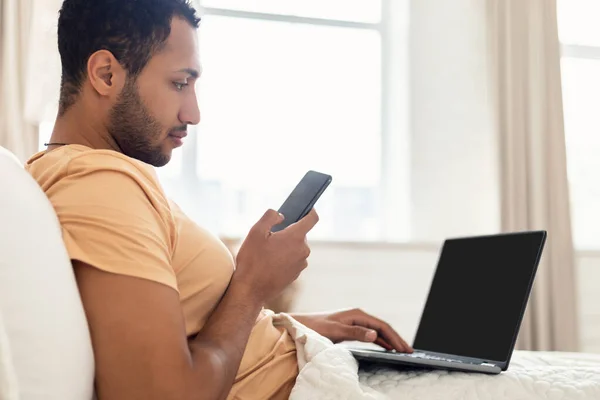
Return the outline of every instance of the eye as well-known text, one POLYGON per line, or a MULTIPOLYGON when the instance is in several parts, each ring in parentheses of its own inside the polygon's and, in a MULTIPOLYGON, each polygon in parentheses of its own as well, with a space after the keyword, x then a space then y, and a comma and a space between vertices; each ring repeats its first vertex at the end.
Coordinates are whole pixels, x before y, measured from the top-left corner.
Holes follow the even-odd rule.
POLYGON ((188 83, 174 82, 173 83, 177 91, 182 91, 189 85, 188 83))

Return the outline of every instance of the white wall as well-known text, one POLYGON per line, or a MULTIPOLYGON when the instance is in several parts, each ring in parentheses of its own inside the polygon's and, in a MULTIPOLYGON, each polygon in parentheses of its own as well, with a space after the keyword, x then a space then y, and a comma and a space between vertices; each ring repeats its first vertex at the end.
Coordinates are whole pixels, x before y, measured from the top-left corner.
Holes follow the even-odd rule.
POLYGON ((579 298, 580 321, 581 327, 581 338, 585 351, 600 353, 600 252, 579 252, 577 259, 578 268, 579 298))
POLYGON ((389 322, 407 339, 413 339, 437 259, 437 249, 426 246, 421 247, 417 246, 354 244, 350 245, 338 244, 311 244, 312 251, 308 269, 301 276, 300 293, 295 306, 296 311, 305 312, 352 307, 359 307, 389 322))
MULTIPOLYGON (((310 265, 301 278, 301 287, 294 311, 304 312, 328 310, 351 307, 359 307, 388 321, 409 341, 413 339, 436 264, 438 256, 438 247, 430 245, 409 245, 312 243, 310 265)), ((579 288, 579 301, 582 332, 582 351, 600 352, 600 253, 582 253, 578 255, 579 288)))

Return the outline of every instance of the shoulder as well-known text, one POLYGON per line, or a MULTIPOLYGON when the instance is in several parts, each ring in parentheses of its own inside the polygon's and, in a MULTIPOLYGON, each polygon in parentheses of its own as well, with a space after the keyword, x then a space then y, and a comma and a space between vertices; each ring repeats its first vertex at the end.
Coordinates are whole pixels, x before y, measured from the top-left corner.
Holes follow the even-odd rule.
POLYGON ((158 185, 157 177, 153 167, 140 161, 124 155, 118 152, 109 150, 98 150, 90 149, 82 151, 77 151, 77 149, 66 149, 66 155, 67 161, 65 173, 68 176, 81 175, 98 172, 114 172, 127 175, 141 181, 147 181, 153 184, 158 185))
POLYGON ((125 189, 141 189, 150 197, 161 202, 168 207, 168 203, 153 167, 149 165, 115 151, 93 149, 79 145, 70 145, 50 151, 36 154, 26 163, 26 169, 40 185, 46 194, 51 196, 53 191, 66 187, 86 189, 90 185, 96 186, 101 185, 114 191, 125 189))

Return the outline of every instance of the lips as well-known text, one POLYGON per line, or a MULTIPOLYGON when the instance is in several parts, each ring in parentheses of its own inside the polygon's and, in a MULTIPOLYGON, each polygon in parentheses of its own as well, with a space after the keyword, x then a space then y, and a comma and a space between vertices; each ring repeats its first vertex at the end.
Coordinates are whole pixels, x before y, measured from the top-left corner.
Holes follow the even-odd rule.
POLYGON ((174 131, 170 133, 169 132, 169 136, 176 137, 174 138, 182 139, 186 137, 188 135, 186 131, 174 131))

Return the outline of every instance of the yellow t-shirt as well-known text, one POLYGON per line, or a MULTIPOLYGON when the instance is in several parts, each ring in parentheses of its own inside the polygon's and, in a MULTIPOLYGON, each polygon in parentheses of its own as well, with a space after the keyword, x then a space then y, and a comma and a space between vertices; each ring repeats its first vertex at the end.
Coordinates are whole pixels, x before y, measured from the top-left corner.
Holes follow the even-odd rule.
MULTIPOLYGON (((69 145, 47 152, 38 153, 27 162, 26 168, 39 184, 52 203, 60 221, 65 244, 71 259, 79 260, 103 271, 147 279, 169 286, 179 293, 188 337, 198 333, 220 301, 229 283, 234 270, 234 259, 221 241, 194 223, 173 203, 167 199, 151 166, 117 152, 108 150, 96 150, 80 145, 69 145)), ((281 329, 273 326, 271 316, 264 311, 259 316, 250 337, 229 399, 250 399, 287 398, 295 381, 298 371, 294 341, 281 329)))

